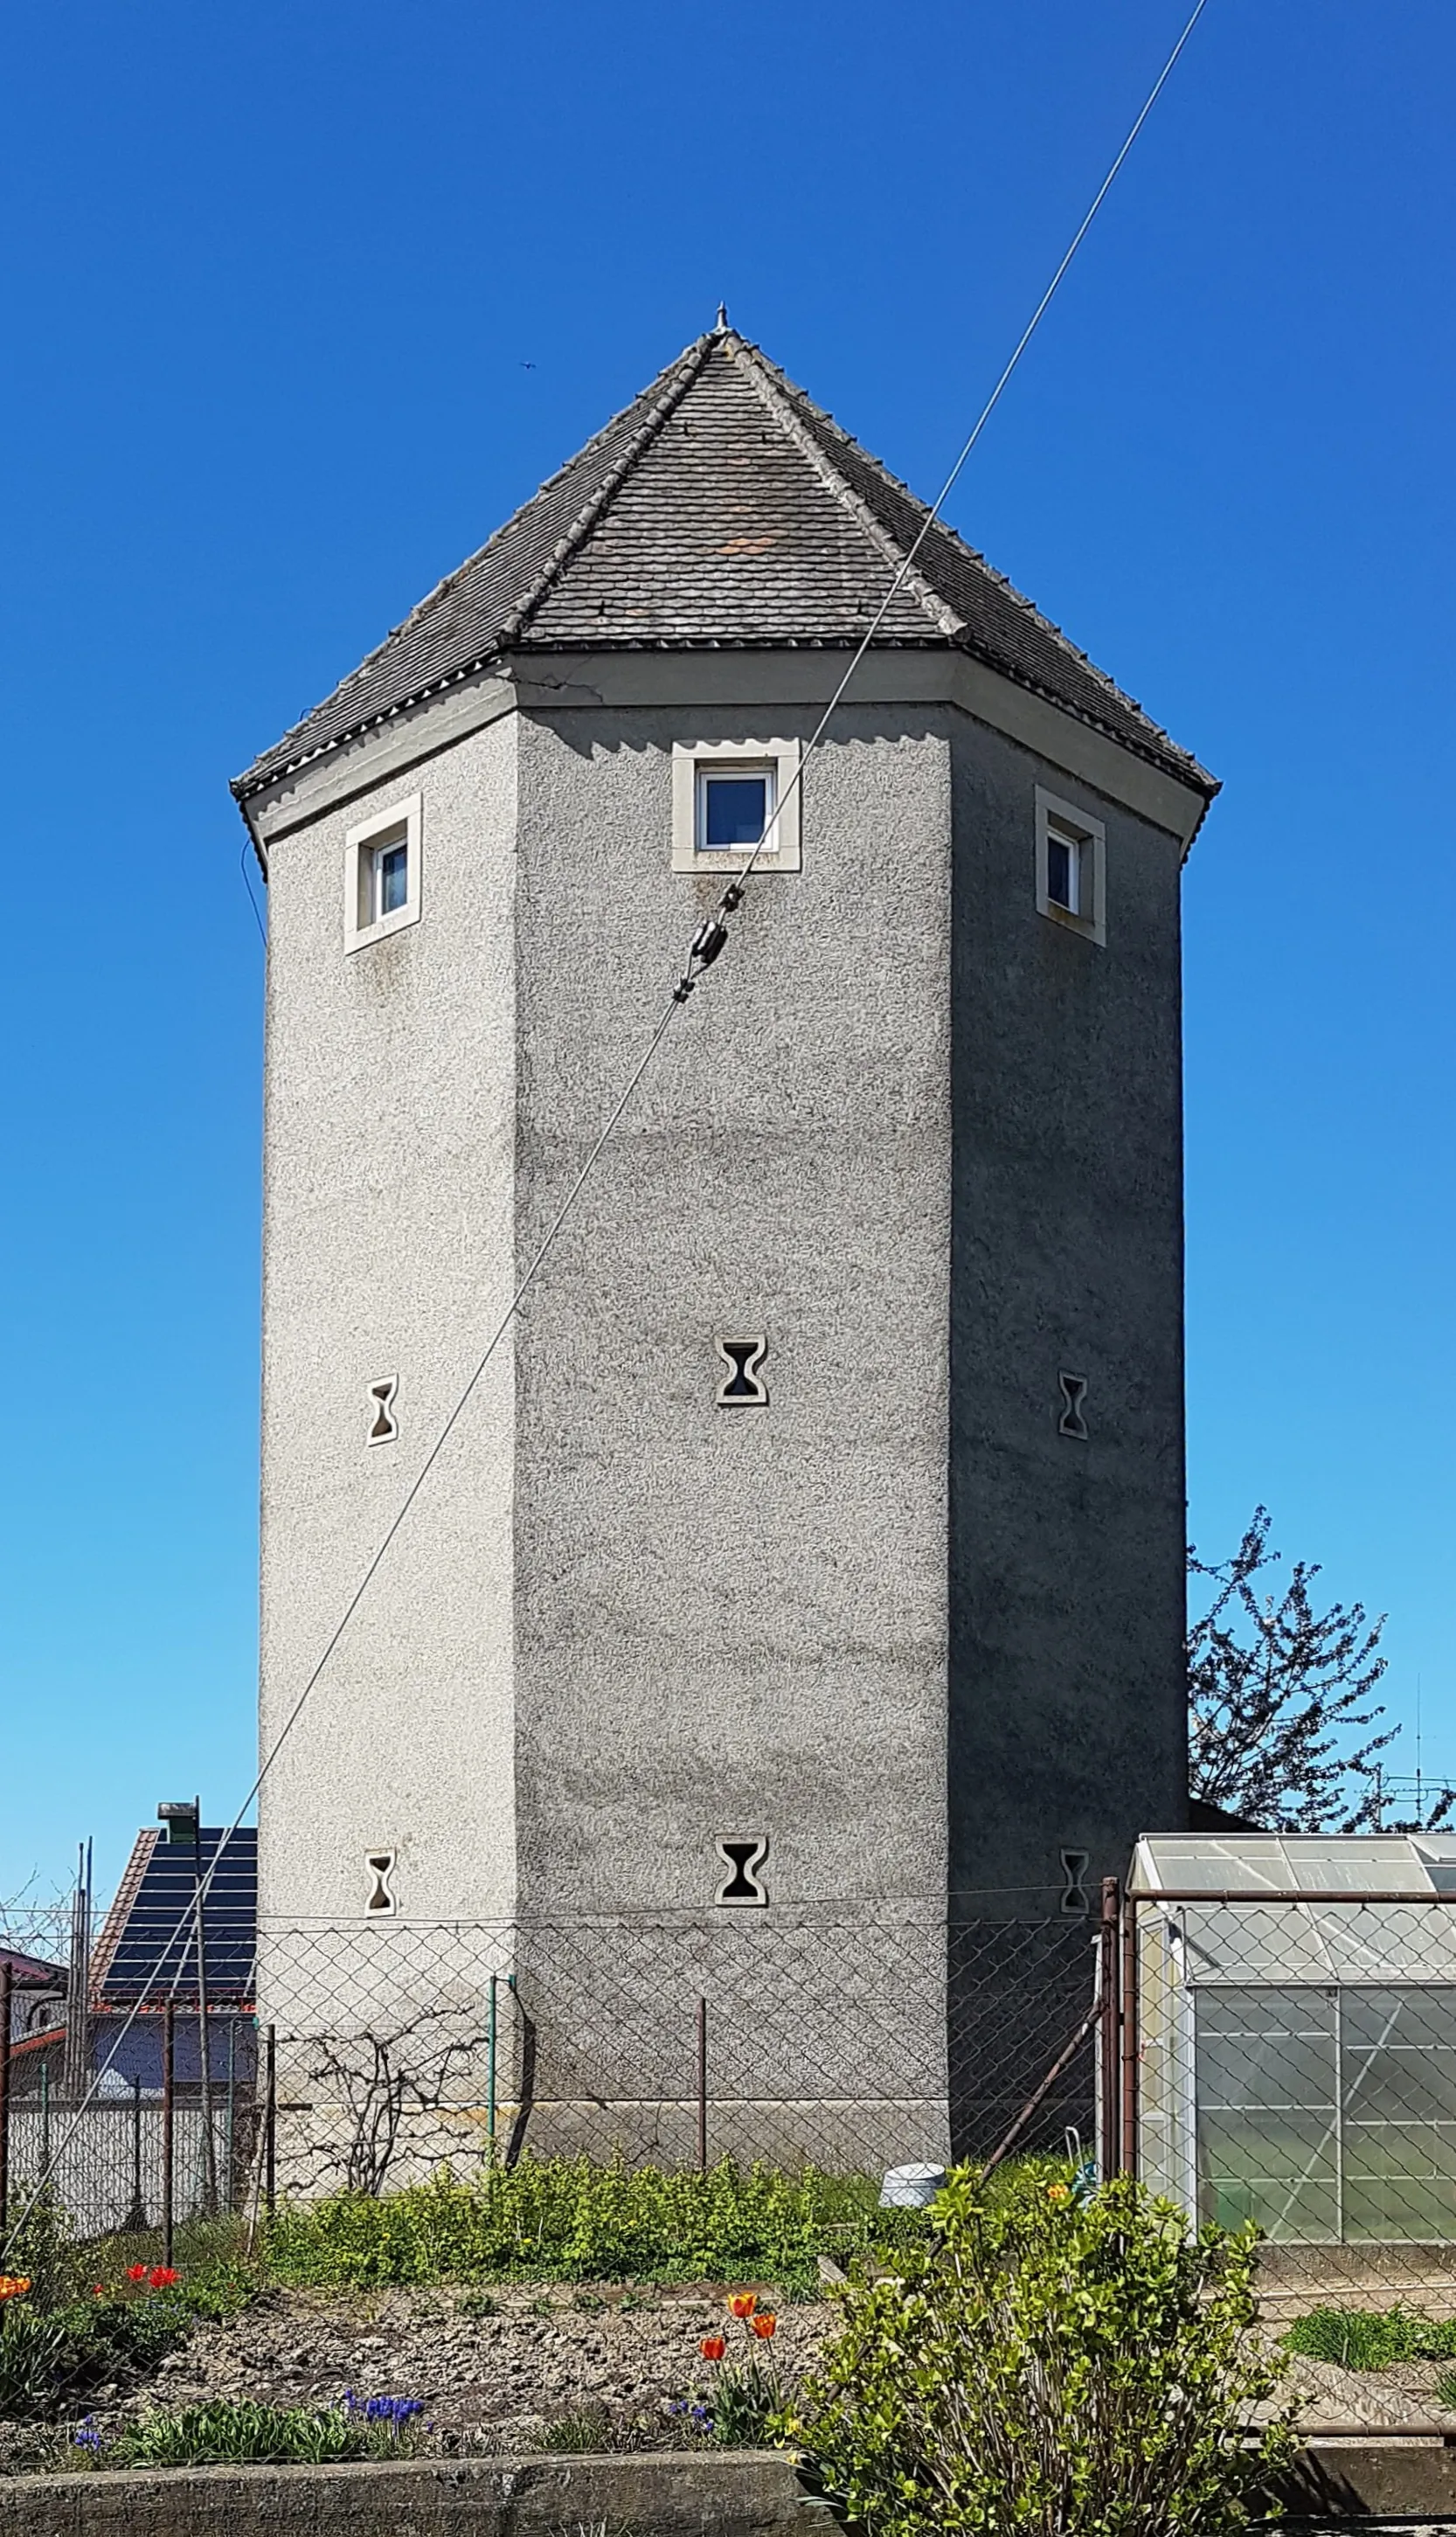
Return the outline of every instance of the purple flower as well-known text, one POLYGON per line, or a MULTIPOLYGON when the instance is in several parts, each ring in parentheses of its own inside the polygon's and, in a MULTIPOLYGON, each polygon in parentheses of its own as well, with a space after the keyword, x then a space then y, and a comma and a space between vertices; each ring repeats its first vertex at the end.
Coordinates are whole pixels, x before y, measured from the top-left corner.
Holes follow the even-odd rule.
POLYGON ((350 2416, 361 2417, 368 2424, 385 2423, 396 2436, 403 2425, 424 2411, 423 2400, 403 2395, 376 2395, 361 2401, 352 2389, 345 2391, 344 2406, 350 2416))

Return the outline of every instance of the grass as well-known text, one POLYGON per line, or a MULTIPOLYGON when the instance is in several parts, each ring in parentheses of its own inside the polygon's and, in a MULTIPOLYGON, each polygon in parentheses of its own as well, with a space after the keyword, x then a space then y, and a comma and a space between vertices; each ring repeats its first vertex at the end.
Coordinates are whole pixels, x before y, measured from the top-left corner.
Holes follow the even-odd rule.
MULTIPOLYGON (((1289 2352, 1356 2371, 1377 2371, 1408 2361, 1456 2359, 1456 2320, 1434 2320, 1400 2305, 1381 2312, 1319 2307, 1294 2322, 1282 2339, 1289 2352)), ((1456 2373, 1440 2383, 1456 2392, 1456 2373)), ((1440 2394, 1443 2405, 1452 2399, 1440 2394)))

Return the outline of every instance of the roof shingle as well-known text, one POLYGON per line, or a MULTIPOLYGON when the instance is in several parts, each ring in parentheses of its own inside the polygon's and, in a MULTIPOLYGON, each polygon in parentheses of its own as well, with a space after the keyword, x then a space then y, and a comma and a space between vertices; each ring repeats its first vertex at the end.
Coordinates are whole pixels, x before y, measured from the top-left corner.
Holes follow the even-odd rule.
MULTIPOLYGON (((924 506, 739 334, 721 330, 698 339, 387 638, 332 694, 234 781, 238 801, 502 655, 554 650, 853 647, 860 642, 928 516, 924 506)), ((1208 796, 1216 782, 977 553, 937 521, 875 636, 876 647, 929 646, 963 650, 1208 796)))

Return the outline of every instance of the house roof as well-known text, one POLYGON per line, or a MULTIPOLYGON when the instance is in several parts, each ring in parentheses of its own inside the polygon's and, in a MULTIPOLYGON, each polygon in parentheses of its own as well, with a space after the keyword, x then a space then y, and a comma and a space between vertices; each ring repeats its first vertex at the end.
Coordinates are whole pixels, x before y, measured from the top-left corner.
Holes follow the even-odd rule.
MULTIPOLYGON (((166 1995, 195 2004, 198 1989, 195 1927, 191 1913, 196 1891, 198 1853, 190 1844, 164 1840, 155 1828, 141 1832, 93 1953, 90 1978, 93 2003, 98 2009, 132 2005, 147 1993, 149 2006, 163 2007, 166 1995)), ((256 1830, 243 1826, 228 1837, 203 1904, 204 1959, 210 2007, 240 2006, 253 1996, 257 1908, 256 1830)), ((203 1828, 199 1837, 201 1871, 205 1877, 226 1838, 221 1828, 203 1828)))
POLYGON ((0 1965, 8 1965, 16 1988, 52 1988, 65 1984, 65 1969, 0 1942, 0 1965))
MULTIPOLYGON (((591 650, 851 648, 860 642, 928 515, 925 506, 739 333, 722 327, 697 339, 454 573, 440 583, 355 672, 233 782, 239 801, 506 655, 591 650)), ((875 638, 877 648, 954 648, 969 654, 1211 799, 1218 782, 950 528, 935 522, 875 638)))

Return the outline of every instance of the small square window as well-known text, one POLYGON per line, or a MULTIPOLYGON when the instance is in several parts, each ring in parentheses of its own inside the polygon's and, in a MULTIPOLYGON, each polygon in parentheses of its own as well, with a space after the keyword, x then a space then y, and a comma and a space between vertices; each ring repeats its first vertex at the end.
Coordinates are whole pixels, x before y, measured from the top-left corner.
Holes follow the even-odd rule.
POLYGON ((421 911, 421 797, 417 795, 396 803, 348 833, 345 883, 345 949, 352 951, 417 921, 421 911))
POLYGON ((715 767, 709 763, 697 766, 695 844, 697 853, 754 850, 765 836, 774 804, 774 769, 767 767, 738 769, 715 767))
POLYGON ((1035 857, 1036 902, 1039 912, 1099 944, 1104 943, 1105 834, 1104 824, 1037 787, 1035 793, 1035 857))
POLYGON ((672 868, 675 872, 728 874, 741 872, 752 860, 756 873, 796 872, 800 869, 801 803, 799 782, 800 745, 795 741, 763 740, 674 745, 672 779, 672 868))

